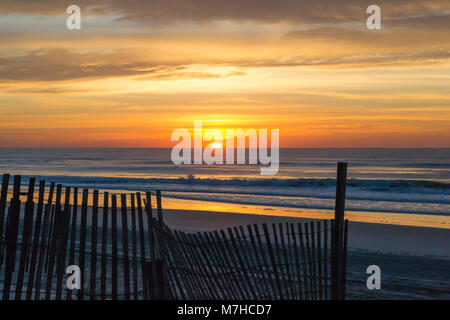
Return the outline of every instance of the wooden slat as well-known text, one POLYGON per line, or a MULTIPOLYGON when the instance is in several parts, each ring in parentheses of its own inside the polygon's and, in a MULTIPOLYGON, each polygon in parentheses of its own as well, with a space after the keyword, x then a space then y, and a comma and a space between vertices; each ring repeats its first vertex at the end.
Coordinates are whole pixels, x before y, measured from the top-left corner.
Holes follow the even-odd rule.
POLYGON ((214 295, 213 291, 211 290, 211 286, 209 286, 206 277, 202 276, 206 274, 206 272, 199 258, 198 254, 196 254, 194 245, 190 236, 183 232, 180 232, 181 239, 187 244, 185 247, 186 257, 188 261, 191 268, 192 268, 195 275, 201 288, 201 293, 200 298, 206 300, 211 299, 214 295))
POLYGON ((197 275, 197 271, 195 266, 191 259, 189 248, 189 244, 185 240, 181 232, 175 230, 173 233, 174 239, 176 241, 179 255, 181 259, 182 267, 185 271, 185 275, 188 281, 191 290, 190 299, 204 299, 204 294, 205 290, 197 275))
MULTIPOLYGON (((245 283, 245 292, 249 299, 255 299, 256 295, 254 288, 247 271, 246 272, 246 267, 242 258, 241 254, 240 249, 237 244, 235 239, 231 228, 227 228, 228 234, 232 246, 232 250, 230 247, 228 249, 234 265, 235 272, 242 274, 245 280, 244 285, 245 283)), ((224 240, 226 245, 228 246, 228 241, 226 241, 226 236, 223 230, 222 237, 224 240)))
POLYGON ((178 244, 175 247, 180 258, 181 266, 183 268, 185 277, 187 281, 188 287, 190 290, 188 291, 189 299, 201 299, 202 292, 201 285, 198 281, 198 279, 192 271, 191 273, 191 265, 186 248, 187 245, 181 237, 181 234, 176 230, 172 232, 173 240, 178 244))
POLYGON ((4 174, 2 178, 2 187, 0 197, 0 271, 3 264, 4 246, 5 248, 3 241, 4 241, 3 237, 5 226, 5 215, 7 198, 9 183, 10 174, 4 174))
MULTIPOLYGON (((46 240, 47 244, 46 256, 45 263, 45 272, 48 272, 49 265, 50 259, 53 253, 54 230, 55 220, 55 213, 57 209, 56 206, 57 206, 56 199, 58 197, 55 197, 55 204, 50 212, 49 222, 48 239, 46 240)), ((62 188, 62 185, 58 184, 60 185, 57 185, 57 189, 58 191, 58 187, 62 188)))
POLYGON ((21 300, 22 294, 23 284, 26 266, 26 260, 30 249, 32 230, 34 207, 34 203, 33 199, 35 183, 35 178, 29 178, 27 200, 25 204, 25 208, 22 231, 22 241, 18 272, 16 283, 15 294, 15 300, 21 300))
POLYGON ((156 255, 155 240, 154 231, 153 218, 152 211, 151 198, 151 194, 150 192, 146 192, 146 197, 145 208, 147 216, 148 233, 149 239, 150 257, 150 261, 156 261, 156 255))
POLYGON ((90 274, 90 288, 89 292, 90 296, 90 300, 95 300, 97 279, 97 246, 98 238, 97 234, 98 224, 98 215, 99 207, 98 209, 99 195, 99 191, 94 189, 93 196, 92 216, 91 229, 91 251, 90 274))
POLYGON ((26 300, 31 300, 32 296, 32 292, 34 287, 34 281, 37 264, 38 252, 40 248, 39 247, 39 242, 41 234, 42 224, 42 218, 44 201, 45 191, 45 180, 40 180, 39 192, 37 210, 36 215, 34 232, 32 250, 29 273, 28 278, 28 283, 26 296, 26 300))
POLYGON ((295 264, 295 268, 297 279, 297 289, 298 293, 297 295, 300 300, 302 300, 303 299, 302 284, 303 281, 301 273, 301 261, 299 252, 299 248, 297 244, 297 238, 295 233, 294 224, 289 224, 291 233, 291 237, 293 242, 293 247, 295 264))
POLYGON ((102 254, 101 263, 101 285, 100 283, 101 289, 101 300, 106 300, 106 286, 107 264, 107 257, 108 235, 108 220, 109 210, 108 212, 109 204, 109 192, 104 192, 103 216, 102 227, 102 243, 101 256, 102 254))
MULTIPOLYGON (((259 230, 258 224, 254 224, 253 227, 254 227, 255 235, 258 244, 260 249, 262 260, 263 265, 266 272, 269 285, 271 289, 270 294, 265 298, 270 300, 275 299, 277 290, 276 283, 272 276, 271 272, 270 274, 269 262, 267 258, 266 252, 264 248, 259 230)), ((268 248, 267 244, 266 245, 268 248)))
POLYGON ((60 212, 61 215, 57 247, 57 275, 56 296, 56 300, 61 300, 62 295, 63 281, 63 277, 65 274, 65 270, 67 266, 66 262, 67 250, 67 244, 69 237, 70 224, 71 214, 70 215, 71 209, 70 200, 71 192, 71 188, 67 187, 65 194, 65 198, 64 209, 60 212))
MULTIPOLYGON (((285 275, 287 281, 286 285, 287 299, 294 299, 294 294, 295 290, 293 287, 293 282, 290 269, 289 255, 288 255, 286 246, 285 241, 285 235, 283 231, 283 224, 279 222, 279 229, 281 244, 283 254, 284 268, 286 270, 285 275)), ((286 234, 290 231, 286 230, 286 234)))
POLYGON ((292 241, 290 234, 289 225, 288 221, 284 224, 286 232, 283 236, 286 242, 286 247, 287 255, 286 253, 288 263, 287 265, 288 275, 290 278, 291 300, 296 300, 298 292, 295 286, 295 263, 292 250, 293 250, 292 241))
POLYGON ((281 282, 279 294, 280 295, 280 299, 287 299, 288 296, 287 291, 287 287, 285 287, 285 284, 287 284, 287 279, 285 279, 285 275, 284 275, 282 262, 280 252, 280 247, 278 241, 278 237, 277 232, 276 225, 274 222, 272 225, 273 236, 274 242, 273 244, 274 248, 274 261, 273 263, 275 267, 280 278, 280 282, 281 282))
MULTIPOLYGON (((74 188, 73 191, 73 202, 71 219, 70 230, 70 235, 69 258, 69 265, 73 265, 75 264, 75 260, 76 238, 77 234, 78 212, 78 188, 74 188)), ((67 300, 71 300, 72 298, 73 290, 67 289, 66 294, 67 300)))
POLYGON ((207 244, 206 248, 209 249, 210 255, 212 259, 213 263, 218 269, 221 275, 223 282, 227 284, 225 286, 227 289, 223 291, 224 299, 237 299, 239 295, 235 283, 231 280, 230 271, 226 268, 226 264, 223 259, 220 253, 220 250, 216 244, 214 240, 214 235, 210 232, 204 232, 203 235, 205 239, 207 244))
POLYGON ((321 229, 321 225, 320 221, 317 221, 316 224, 317 229, 316 227, 317 233, 316 231, 317 247, 317 261, 319 292, 319 299, 323 299, 324 295, 323 294, 323 279, 324 277, 322 273, 322 249, 321 238, 322 234, 321 229))
POLYGON ((264 223, 262 224, 264 233, 266 239, 266 243, 268 250, 269 255, 275 277, 276 284, 277 286, 277 290, 274 294, 273 299, 277 297, 282 300, 282 291, 280 278, 278 268, 276 263, 275 256, 273 250, 269 233, 267 226, 268 225, 264 223))
POLYGON ((341 298, 345 300, 346 294, 346 276, 347 256, 347 248, 348 242, 347 244, 348 238, 348 220, 345 220, 344 223, 343 238, 344 236, 343 243, 343 249, 342 256, 343 254, 342 260, 343 258, 342 265, 341 286, 341 298))
POLYGON ((242 226, 239 226, 239 228, 235 227, 233 228, 235 232, 237 240, 243 250, 242 255, 244 262, 248 268, 246 272, 250 274, 250 277, 253 282, 255 290, 256 296, 255 294, 255 299, 261 300, 264 295, 264 289, 262 288, 261 281, 259 281, 257 273, 258 272, 256 258, 254 258, 253 253, 249 247, 249 242, 246 238, 246 235, 242 226))
POLYGON ((112 213, 111 220, 112 226, 111 230, 112 244, 112 271, 111 276, 112 296, 112 300, 118 300, 118 251, 117 244, 118 246, 117 233, 117 196, 112 194, 112 213))
POLYGON ((173 266, 176 266, 175 257, 173 253, 169 247, 170 240, 168 234, 167 227, 163 224, 163 231, 166 235, 166 241, 167 253, 165 257, 165 264, 171 266, 171 269, 167 269, 166 278, 168 282, 167 291, 168 296, 168 300, 170 296, 170 300, 177 300, 180 296, 179 288, 180 280, 178 273, 178 270, 174 269, 173 266))
POLYGON ((128 233, 127 210, 127 204, 126 195, 122 193, 121 197, 122 225, 122 239, 123 265, 124 287, 124 295, 126 300, 130 300, 130 276, 129 267, 128 244, 128 233))
MULTIPOLYGON (((167 249, 166 247, 165 232, 160 232, 160 239, 158 239, 159 243, 161 258, 161 265, 162 273, 160 276, 163 284, 162 288, 163 290, 162 294, 164 299, 168 298, 169 292, 168 280, 166 278, 167 273, 167 269, 165 259, 167 249)), ((157 205, 158 227, 163 231, 163 213, 161 196, 161 192, 159 189, 156 193, 157 205)))
POLYGON ((261 282, 262 282, 261 286, 263 291, 263 295, 259 298, 263 300, 266 299, 271 295, 270 290, 269 284, 270 280, 268 276, 266 276, 266 273, 263 267, 263 261, 261 256, 264 255, 263 249, 262 247, 258 249, 253 232, 251 225, 248 225, 247 228, 251 243, 251 244, 260 275, 262 280, 261 282))
POLYGON ((242 262, 239 254, 236 249, 236 245, 230 229, 228 229, 230 239, 227 239, 226 235, 224 230, 219 230, 226 249, 229 254, 232 269, 235 273, 239 275, 239 280, 243 288, 243 299, 252 299, 252 296, 254 296, 254 291, 249 288, 250 282, 247 274, 242 270, 240 273, 239 269, 243 269, 242 262), (243 281, 242 276, 242 272, 244 277, 245 281, 243 281), (231 246, 232 244, 234 251, 231 246))
POLYGON ((229 282, 227 281, 226 272, 218 261, 215 252, 211 247, 211 243, 205 233, 200 233, 196 236, 200 239, 197 243, 203 251, 207 261, 207 265, 209 269, 211 274, 216 274, 215 280, 217 284, 218 292, 219 290, 220 299, 228 299, 233 294, 232 289, 229 282))
MULTIPOLYGON (((228 271, 237 287, 237 292, 238 294, 237 299, 241 300, 246 298, 245 288, 243 288, 242 283, 240 279, 236 278, 236 272, 231 261, 231 258, 228 256, 229 248, 225 246, 228 244, 226 237, 225 238, 221 238, 218 231, 214 231, 214 237, 216 241, 217 247, 221 254, 223 260, 225 264, 225 267, 228 271)), ((221 235, 224 236, 224 234, 221 235)))
POLYGON ((147 284, 145 280, 145 269, 146 259, 145 238, 143 213, 142 206, 142 202, 141 195, 138 191, 138 193, 136 193, 137 207, 138 218, 139 232, 140 251, 141 259, 141 270, 142 280, 143 296, 144 300, 147 300, 148 298, 147 284))
POLYGON ((85 276, 86 270, 85 266, 86 252, 87 228, 87 217, 88 203, 88 199, 89 189, 83 189, 82 198, 81 212, 80 233, 80 242, 79 261, 79 265, 81 272, 81 290, 78 290, 77 295, 77 300, 83 300, 83 296, 85 291, 85 276))
POLYGON ((330 254, 331 262, 331 269, 330 271, 331 275, 330 279, 331 285, 331 300, 336 300, 337 298, 337 272, 336 265, 337 267, 336 258, 337 260, 336 244, 335 231, 336 227, 335 220, 331 220, 331 240, 330 238, 331 246, 330 254))
POLYGON ((61 207, 62 185, 58 183, 57 188, 55 202, 55 210, 53 216, 54 217, 51 237, 50 246, 48 251, 48 255, 47 263, 48 263, 46 284, 45 295, 46 300, 50 300, 52 296, 53 278, 54 272, 57 243, 59 235, 60 229, 59 230, 61 219, 61 207))
POLYGON ((136 216, 135 195, 131 194, 131 218, 132 240, 132 259, 133 281, 133 298, 134 300, 138 300, 138 279, 137 258, 137 234, 136 230, 137 226, 136 221, 136 216))
POLYGON ((176 241, 173 234, 168 227, 166 231, 168 234, 168 245, 173 261, 172 267, 173 271, 173 275, 179 291, 179 296, 176 296, 177 299, 185 300, 192 297, 192 290, 193 292, 192 286, 187 275, 186 269, 183 265, 183 263, 181 259, 181 255, 179 251, 179 245, 176 241))
POLYGON ((300 245, 301 250, 303 273, 305 292, 305 298, 310 299, 312 299, 312 288, 310 280, 310 276, 309 261, 307 256, 306 253, 303 235, 302 228, 302 224, 298 222, 297 227, 297 228, 300 245))
POLYGON ((319 298, 318 289, 318 285, 317 264, 316 250, 315 231, 315 226, 314 222, 310 221, 311 230, 310 234, 311 246, 311 251, 313 270, 313 278, 314 294, 314 298, 317 300, 319 298))
POLYGON ((190 245, 190 249, 192 253, 192 258, 197 267, 198 272, 202 279, 205 287, 208 294, 206 299, 213 299, 215 300, 221 298, 218 294, 216 289, 218 285, 215 278, 213 274, 209 268, 210 264, 206 263, 205 257, 203 254, 203 249, 200 243, 196 242, 196 234, 184 234, 186 240, 190 245))
MULTIPOLYGON (((146 197, 145 208, 147 215, 148 234, 149 238, 150 260, 153 263, 157 261, 156 252, 156 242, 157 238, 155 235, 155 227, 153 219, 151 200, 151 193, 146 191, 146 197)), ((152 283, 156 284, 158 281, 158 276, 156 272, 156 268, 152 268, 151 273, 152 283)), ((151 295, 152 299, 159 299, 159 294, 157 290, 157 286, 154 285, 151 289, 152 289, 151 295)))
POLYGON ((20 207, 21 203, 20 198, 20 193, 21 177, 18 175, 14 176, 13 195, 12 199, 10 201, 10 207, 9 207, 6 225, 6 240, 6 256, 3 289, 3 293, 2 300, 9 300, 12 280, 12 275, 14 271, 15 267, 16 259, 16 251, 19 225, 20 207))
POLYGON ((328 266, 329 263, 328 258, 328 228, 329 228, 328 224, 328 220, 324 220, 324 261, 323 265, 324 269, 324 297, 326 301, 328 298, 329 283, 328 266))
POLYGON ((311 248, 311 238, 309 230, 308 223, 305 223, 304 226, 305 230, 306 248, 308 259, 309 280, 311 293, 311 299, 316 299, 316 288, 315 283, 316 285, 315 278, 315 274, 313 262, 313 254, 311 248))
MULTIPOLYGON (((257 300, 259 296, 262 296, 263 294, 258 282, 255 277, 254 270, 250 268, 252 267, 249 259, 251 258, 250 253, 247 248, 246 243, 245 235, 243 232, 242 239, 240 235, 237 227, 233 227, 234 233, 236 240, 236 245, 237 249, 236 251, 236 255, 243 271, 244 275, 246 275, 246 279, 248 279, 248 283, 253 296, 253 300, 257 300)), ((230 227, 228 231, 232 233, 230 238, 234 237, 230 227)))
POLYGON ((49 249, 46 245, 47 239, 47 235, 49 232, 49 224, 50 216, 52 209, 53 205, 52 205, 55 186, 54 182, 50 183, 49 195, 48 193, 47 203, 45 207, 42 228, 42 235, 40 245, 40 249, 37 270, 36 274, 35 295, 35 300, 40 300, 41 291, 40 293, 41 282, 44 264, 45 263, 46 251, 49 249))

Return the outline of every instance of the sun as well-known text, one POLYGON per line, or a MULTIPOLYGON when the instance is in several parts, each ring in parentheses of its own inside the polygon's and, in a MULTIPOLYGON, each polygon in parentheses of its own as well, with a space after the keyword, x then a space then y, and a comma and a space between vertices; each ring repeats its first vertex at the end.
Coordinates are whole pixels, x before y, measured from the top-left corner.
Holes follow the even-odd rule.
POLYGON ((221 149, 222 147, 222 146, 219 142, 215 142, 211 144, 211 149, 221 149))

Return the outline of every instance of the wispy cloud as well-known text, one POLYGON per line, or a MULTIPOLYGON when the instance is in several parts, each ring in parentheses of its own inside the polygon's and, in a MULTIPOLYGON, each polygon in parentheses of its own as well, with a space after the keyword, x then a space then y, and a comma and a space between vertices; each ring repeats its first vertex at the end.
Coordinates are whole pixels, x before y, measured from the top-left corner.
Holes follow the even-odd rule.
MULTIPOLYGON (((216 20, 225 20, 244 21, 308 23, 341 22, 358 21, 365 17, 365 9, 369 4, 359 0, 317 0, 313 2, 309 0, 230 0, 226 1, 220 0, 133 0, 124 1, 120 0, 80 0, 75 2, 94 13, 119 15, 124 19, 151 22, 161 22, 180 21, 184 20, 202 22, 216 20)), ((386 18, 399 17, 440 12, 450 9, 448 0, 380 0, 376 3, 383 7, 383 13, 386 18)), ((13 1, 1 0, 0 4, 4 13, 40 14, 61 14, 62 1, 54 0, 17 0, 13 1)))

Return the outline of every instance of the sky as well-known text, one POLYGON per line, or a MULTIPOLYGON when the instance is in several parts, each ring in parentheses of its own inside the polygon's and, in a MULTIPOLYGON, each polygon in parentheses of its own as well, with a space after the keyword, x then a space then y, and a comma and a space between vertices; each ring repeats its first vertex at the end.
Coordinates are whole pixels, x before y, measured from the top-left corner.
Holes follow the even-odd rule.
POLYGON ((280 147, 450 147, 450 0, 391 0, 387 1, 339 0, 98 0, 94 1, 28 0, 0 0, 0 147, 172 147, 171 134, 177 127, 193 130, 194 120, 202 120, 204 128, 280 129, 280 147), (382 30, 368 30, 366 7, 376 3, 381 9, 382 30), (66 8, 73 4, 81 6, 81 30, 68 30, 66 8))

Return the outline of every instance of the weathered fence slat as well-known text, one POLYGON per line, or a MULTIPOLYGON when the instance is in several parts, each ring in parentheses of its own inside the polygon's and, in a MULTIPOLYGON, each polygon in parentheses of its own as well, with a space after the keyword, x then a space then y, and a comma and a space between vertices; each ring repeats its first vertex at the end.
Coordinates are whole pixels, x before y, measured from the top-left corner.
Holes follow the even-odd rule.
POLYGON ((321 225, 320 221, 317 221, 316 224, 317 230, 316 234, 317 242, 317 262, 318 274, 319 294, 319 299, 323 300, 323 280, 324 278, 322 272, 322 251, 321 238, 322 234, 321 229, 321 225))
POLYGON ((130 300, 130 277, 129 268, 128 245, 128 234, 127 211, 127 202, 126 195, 122 193, 121 198, 122 233, 122 240, 123 264, 124 286, 124 295, 126 300, 130 300))
POLYGON ((177 243, 182 244, 176 250, 179 255, 182 269, 185 273, 186 278, 188 279, 187 284, 189 289, 191 289, 190 295, 190 299, 201 299, 201 286, 198 281, 195 275, 191 272, 189 272, 189 267, 190 263, 185 253, 186 249, 185 250, 186 245, 180 237, 180 233, 177 231, 173 231, 172 234, 174 239, 177 243))
MULTIPOLYGON (((75 261, 75 253, 76 235, 77 227, 78 219, 77 221, 78 213, 77 215, 78 207, 78 188, 74 188, 73 191, 73 197, 72 216, 70 217, 71 221, 70 237, 69 258, 69 265, 74 265, 75 261)), ((66 294, 67 300, 71 300, 72 298, 72 290, 67 289, 66 294)))
POLYGON ((145 246, 145 241, 144 224, 142 204, 141 194, 138 192, 136 193, 137 207, 138 218, 139 232, 140 249, 141 261, 141 272, 142 278, 143 296, 144 300, 148 300, 148 293, 147 284, 145 280, 146 253, 145 246))
POLYGON ((297 297, 301 300, 303 299, 302 288, 301 268, 300 267, 300 257, 298 249, 297 242, 295 234, 294 224, 288 224, 290 225, 291 237, 293 242, 293 246, 295 263, 295 269, 297 276, 297 297))
POLYGON ((112 300, 118 300, 118 255, 117 224, 117 196, 112 194, 112 205, 111 226, 112 248, 112 267, 111 280, 112 296, 112 300))
POLYGON ((52 296, 52 290, 54 270, 56 254, 57 244, 58 238, 60 235, 61 211, 61 207, 62 185, 58 183, 57 188, 55 202, 55 208, 53 216, 53 225, 51 234, 49 238, 50 239, 49 243, 50 243, 48 252, 47 261, 47 276, 46 283, 45 296, 46 300, 50 300, 52 296))
POLYGON ((238 247, 231 228, 228 228, 228 233, 234 250, 230 250, 235 252, 236 257, 237 261, 237 264, 235 261, 235 270, 237 270, 239 265, 244 275, 245 283, 247 286, 247 290, 245 291, 249 293, 249 299, 254 299, 256 296, 252 282, 250 279, 249 272, 246 271, 246 267, 244 263, 244 261, 241 255, 242 249, 241 251, 238 247))
POLYGON ((19 224, 20 208, 21 204, 20 197, 20 193, 21 177, 18 175, 14 176, 13 195, 12 199, 10 201, 10 207, 9 207, 6 225, 6 235, 5 243, 6 247, 5 252, 6 256, 3 287, 3 293, 2 300, 9 300, 13 273, 15 269, 16 257, 16 251, 18 238, 19 224))
POLYGON ((311 279, 310 274, 310 264, 305 248, 305 243, 303 234, 302 229, 302 224, 298 222, 297 227, 298 235, 300 244, 302 260, 303 272, 304 281, 305 295, 308 299, 312 299, 312 288, 310 280, 311 279))
POLYGON ((34 207, 34 203, 33 199, 35 183, 35 178, 30 178, 28 188, 27 200, 25 204, 24 216, 22 230, 22 240, 20 257, 18 273, 16 282, 15 293, 15 300, 21 300, 22 296, 22 291, 28 253, 30 246, 32 230, 34 207))
POLYGON ((279 299, 282 299, 283 294, 282 293, 282 289, 276 260, 274 255, 270 237, 268 229, 266 224, 264 223, 262 224, 264 233, 266 239, 266 243, 268 250, 274 274, 275 274, 275 278, 277 287, 277 295, 274 291, 274 297, 271 298, 275 298, 276 295, 279 299))
POLYGON ((90 291, 89 289, 90 300, 95 300, 97 279, 97 246, 98 238, 97 234, 98 224, 98 218, 99 206, 98 208, 99 200, 99 191, 94 189, 93 198, 92 214, 91 231, 91 250, 90 273, 90 291))
POLYGON ((251 225, 248 225, 247 228, 251 243, 251 244, 255 258, 262 281, 262 290, 263 288, 261 299, 267 298, 271 295, 269 285, 270 279, 266 276, 266 272, 264 271, 262 258, 261 258, 259 253, 264 254, 263 252, 263 248, 261 247, 258 249, 255 239, 255 237, 252 230, 251 225))
POLYGON ((47 238, 49 231, 49 223, 51 212, 53 208, 52 201, 53 203, 53 198, 55 186, 54 182, 50 183, 49 195, 48 193, 47 203, 45 207, 44 216, 43 220, 42 233, 39 256, 36 276, 35 293, 35 300, 39 300, 41 293, 41 289, 40 291, 43 270, 46 256, 46 251, 48 250, 48 246, 46 246, 47 238))
POLYGON ((284 267, 285 271, 283 272, 287 278, 286 291, 287 292, 286 297, 287 299, 291 299, 294 295, 295 290, 293 290, 293 283, 290 270, 289 268, 290 264, 288 256, 287 251, 283 229, 283 224, 279 222, 279 231, 280 235, 281 245, 283 256, 283 261, 282 266, 284 267))
POLYGON ((212 256, 215 264, 218 266, 219 271, 222 275, 223 281, 228 289, 228 290, 223 292, 224 296, 224 299, 236 299, 239 297, 238 290, 235 285, 230 276, 229 270, 226 265, 226 263, 221 254, 217 244, 214 241, 214 235, 210 232, 205 232, 203 237, 205 237, 212 256))
POLYGON ((167 243, 171 250, 171 254, 173 261, 173 274, 175 281, 177 285, 180 296, 179 296, 182 300, 190 298, 192 299, 192 286, 190 280, 186 275, 186 269, 182 262, 180 258, 181 256, 179 253, 178 247, 175 243, 174 235, 168 227, 167 230, 168 236, 167 243))
POLYGON ((71 189, 67 186, 65 196, 65 201, 64 208, 61 213, 57 246, 57 275, 56 296, 56 300, 61 300, 62 294, 63 276, 65 272, 66 264, 67 243, 68 239, 70 224, 70 220, 71 216, 70 214, 71 210, 70 199, 71 193, 71 189))
POLYGON ((34 232, 31 258, 29 266, 28 284, 27 287, 26 300, 31 300, 34 286, 34 278, 36 270, 39 247, 39 243, 41 232, 43 208, 45 192, 45 180, 41 180, 39 188, 38 202, 36 215, 34 232))
POLYGON ((254 299, 257 300, 264 295, 263 289, 260 282, 258 278, 256 260, 253 256, 252 251, 247 240, 246 241, 246 236, 243 227, 239 226, 233 228, 235 232, 237 240, 240 245, 242 249, 242 256, 245 264, 246 264, 249 275, 250 273, 250 278, 253 283, 253 288, 256 290, 254 299))
POLYGON ((109 192, 104 192, 103 216, 102 229, 102 237, 101 260, 101 285, 100 283, 101 291, 101 300, 106 300, 106 285, 107 263, 107 257, 108 235, 108 222, 109 210, 108 212, 109 204, 109 192))
POLYGON ((86 250, 87 228, 87 219, 88 203, 88 199, 89 189, 83 189, 82 198, 81 212, 80 233, 80 238, 79 261, 79 265, 81 272, 81 290, 78 290, 77 296, 78 300, 82 300, 85 290, 85 276, 86 270, 85 266, 86 250))
POLYGON ((314 299, 317 300, 318 298, 318 284, 317 263, 316 252, 315 231, 315 226, 313 221, 310 222, 311 230, 310 234, 311 246, 311 251, 313 270, 313 279, 314 295, 314 299))
POLYGON ((5 218, 6 204, 8 192, 9 183, 10 175, 8 174, 4 174, 2 178, 2 187, 0 197, 0 271, 3 264, 3 259, 5 244, 3 238, 4 231, 5 225, 5 218))
POLYGON ((131 208, 131 218, 132 240, 132 262, 133 284, 133 299, 137 300, 138 298, 138 280, 137 257, 137 237, 136 228, 137 228, 136 219, 135 195, 131 194, 131 200, 130 198, 131 208))
POLYGON ((324 225, 324 261, 323 265, 324 271, 324 299, 327 300, 328 298, 329 283, 328 266, 328 222, 329 221, 325 220, 323 221, 324 225))

